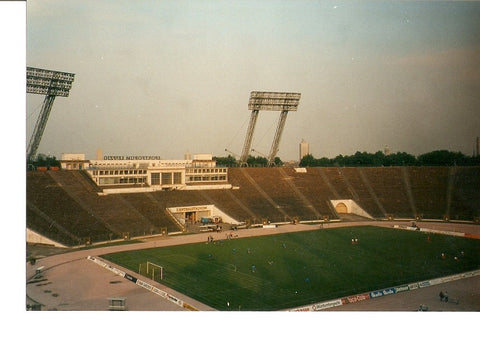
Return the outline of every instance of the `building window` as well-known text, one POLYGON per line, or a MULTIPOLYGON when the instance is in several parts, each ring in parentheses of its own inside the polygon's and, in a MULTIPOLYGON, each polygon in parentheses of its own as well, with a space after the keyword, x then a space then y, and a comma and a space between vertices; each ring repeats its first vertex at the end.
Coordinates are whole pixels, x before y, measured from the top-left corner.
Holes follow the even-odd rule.
POLYGON ((151 173, 151 185, 160 185, 160 173, 151 173))
POLYGON ((182 182, 182 173, 180 172, 175 172, 174 175, 174 180, 173 178, 174 182, 172 183, 177 184, 181 184, 182 182))
POLYGON ((161 178, 162 180, 162 184, 163 184, 167 185, 172 184, 172 173, 160 173, 162 174, 161 178))

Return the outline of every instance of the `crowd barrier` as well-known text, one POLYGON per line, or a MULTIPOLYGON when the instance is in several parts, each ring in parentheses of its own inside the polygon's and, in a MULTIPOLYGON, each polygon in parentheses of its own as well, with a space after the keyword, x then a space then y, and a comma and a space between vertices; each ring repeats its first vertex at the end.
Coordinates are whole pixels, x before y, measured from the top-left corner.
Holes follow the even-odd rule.
POLYGON ((99 259, 88 255, 87 259, 88 259, 110 271, 111 271, 118 275, 123 277, 128 280, 142 287, 147 290, 152 292, 163 298, 168 300, 188 310, 194 311, 198 311, 198 309, 189 304, 186 303, 182 300, 156 287, 133 276, 125 272, 115 268, 106 263, 99 259))

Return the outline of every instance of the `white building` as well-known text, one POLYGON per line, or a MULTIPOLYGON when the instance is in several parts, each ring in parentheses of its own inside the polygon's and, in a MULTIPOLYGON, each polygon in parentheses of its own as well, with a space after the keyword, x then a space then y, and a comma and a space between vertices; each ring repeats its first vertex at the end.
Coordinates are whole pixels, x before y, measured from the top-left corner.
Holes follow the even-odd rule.
POLYGON ((89 162, 89 161, 85 159, 85 154, 75 153, 62 153, 60 162, 61 164, 61 168, 67 170, 80 170, 88 168, 89 162))
POLYGON ((194 155, 193 160, 164 160, 156 156, 106 156, 98 160, 85 160, 85 154, 62 154, 61 166, 63 170, 84 169, 98 186, 102 188, 105 193, 138 192, 176 189, 180 190, 214 188, 230 188, 228 181, 227 167, 217 167, 216 163, 211 154, 200 154, 194 155))

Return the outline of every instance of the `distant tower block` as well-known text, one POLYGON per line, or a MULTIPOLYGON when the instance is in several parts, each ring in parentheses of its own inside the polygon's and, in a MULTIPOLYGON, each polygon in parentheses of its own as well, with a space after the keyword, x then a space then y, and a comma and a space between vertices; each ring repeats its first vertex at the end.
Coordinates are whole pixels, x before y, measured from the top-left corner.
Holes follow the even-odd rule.
POLYGON ((103 160, 103 154, 102 149, 98 148, 96 152, 96 154, 97 160, 103 160))
POLYGON ((384 148, 384 153, 386 156, 390 155, 390 149, 388 145, 385 145, 384 148))
POLYGON ((309 145, 303 138, 300 144, 299 159, 299 161, 301 161, 303 157, 309 154, 309 145))
POLYGON ((250 97, 248 106, 249 110, 252 110, 250 121, 241 156, 239 160, 240 166, 246 166, 249 152, 251 149, 251 144, 258 115, 260 110, 273 111, 281 111, 279 120, 274 138, 268 158, 268 165, 274 165, 274 160, 278 151, 280 140, 286 120, 288 111, 297 111, 298 106, 301 95, 300 93, 270 92, 264 92, 252 91, 250 97))

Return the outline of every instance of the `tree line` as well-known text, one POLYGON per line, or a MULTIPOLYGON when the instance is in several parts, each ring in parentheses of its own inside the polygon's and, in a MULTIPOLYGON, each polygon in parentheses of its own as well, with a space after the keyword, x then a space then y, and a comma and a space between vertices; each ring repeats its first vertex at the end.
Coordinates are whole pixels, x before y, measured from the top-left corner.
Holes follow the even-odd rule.
POLYGON ((323 157, 318 159, 309 154, 303 157, 299 165, 302 167, 359 167, 404 166, 476 166, 480 165, 480 156, 467 156, 460 152, 453 152, 445 150, 438 150, 416 156, 403 152, 399 152, 386 155, 381 150, 375 153, 361 152, 357 151, 354 155, 339 155, 333 158, 329 158, 323 157))
MULTIPOLYGON (((410 166, 480 166, 480 156, 468 156, 460 152, 454 152, 446 150, 437 150, 416 156, 403 152, 386 154, 381 151, 374 153, 362 152, 358 151, 352 155, 339 155, 333 158, 322 157, 317 159, 311 154, 304 156, 298 165, 301 167, 367 167, 410 166)), ((218 166, 233 167, 239 167, 238 160, 231 154, 226 157, 214 157, 218 166)), ((256 157, 249 155, 247 161, 248 167, 266 167, 269 161, 264 157, 260 156, 256 157)), ((281 166, 284 162, 276 156, 275 161, 275 166, 281 166)))
MULTIPOLYGON (((233 156, 229 154, 227 157, 220 157, 216 156, 212 158, 217 162, 217 166, 230 167, 238 167, 239 165, 238 160, 233 156)), ((268 167, 268 160, 266 157, 249 155, 246 161, 249 167, 268 167)), ((283 161, 279 157, 275 157, 274 162, 276 166, 283 166, 283 161)))

